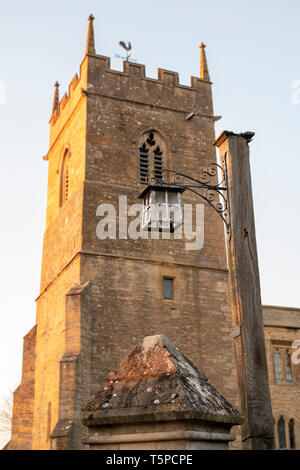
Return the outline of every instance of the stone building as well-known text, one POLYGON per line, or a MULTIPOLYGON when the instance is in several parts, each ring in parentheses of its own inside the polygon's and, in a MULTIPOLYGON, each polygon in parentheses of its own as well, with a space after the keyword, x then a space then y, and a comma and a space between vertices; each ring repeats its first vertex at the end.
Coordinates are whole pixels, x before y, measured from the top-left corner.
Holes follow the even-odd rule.
MULTIPOLYGON (((56 83, 50 126, 50 146, 45 159, 49 164, 46 227, 44 238, 40 294, 37 300, 36 326, 24 337, 22 382, 14 394, 12 438, 6 449, 81 449, 86 431, 80 420, 80 407, 101 384, 108 372, 145 336, 164 334, 208 377, 210 381, 234 406, 239 407, 231 330, 231 319, 223 222, 217 213, 206 205, 204 209, 204 244, 202 250, 187 250, 185 239, 177 239, 173 233, 170 239, 132 239, 120 229, 119 196, 126 197, 128 206, 137 203, 145 182, 145 174, 150 170, 160 176, 161 167, 179 170, 195 177, 212 162, 216 161, 213 111, 211 85, 204 48, 202 44, 200 78, 192 77, 190 86, 180 86, 177 73, 158 68, 158 79, 146 78, 144 65, 125 61, 123 72, 110 69, 110 59, 95 53, 93 19, 91 15, 84 59, 69 86, 69 92, 59 99, 59 84, 56 83), (100 220, 98 206, 105 203, 117 208, 117 239, 98 239, 97 227, 100 220)), ((286 445, 300 447, 299 366, 291 362, 292 342, 299 338, 300 310, 265 307, 265 316, 272 399, 275 421, 281 437, 286 433, 286 445)), ((198 197, 187 191, 182 197, 185 204, 199 203, 198 197)))
POLYGON ((270 306, 263 306, 264 321, 264 325, 267 353, 270 389, 275 428, 276 444, 278 448, 295 448, 300 449, 300 351, 299 347, 300 343, 300 309, 287 308, 270 306))

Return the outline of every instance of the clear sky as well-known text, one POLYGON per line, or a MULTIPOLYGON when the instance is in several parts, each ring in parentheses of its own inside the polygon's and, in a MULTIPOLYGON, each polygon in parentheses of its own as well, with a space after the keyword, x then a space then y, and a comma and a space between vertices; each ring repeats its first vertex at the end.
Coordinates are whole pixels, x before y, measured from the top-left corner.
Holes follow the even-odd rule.
POLYGON ((48 125, 53 97, 53 84, 57 79, 61 84, 62 97, 83 58, 89 13, 95 14, 96 53, 112 57, 112 68, 122 69, 122 62, 113 57, 120 52, 119 40, 131 41, 133 46, 132 56, 145 65, 148 76, 157 78, 157 67, 179 72, 181 84, 189 84, 189 77, 199 75, 199 45, 203 40, 207 45, 207 57, 213 88, 215 114, 224 116, 216 125, 216 135, 224 129, 238 131, 255 130, 256 136, 251 145, 251 161, 263 303, 268 304, 300 307, 299 270, 300 199, 298 186, 300 177, 299 132, 300 104, 292 103, 293 83, 300 78, 300 0, 243 0, 131 0, 125 1, 65 0, 46 2, 31 0, 5 2, 1 0, 0 35, 0 133, 1 176, 0 197, 1 210, 0 335, 0 398, 20 381, 22 350, 22 338, 35 323, 35 299, 38 295, 43 234, 45 223, 47 164, 41 157, 47 153, 49 133, 48 125), (2 103, 4 83, 6 87, 6 103, 2 103))

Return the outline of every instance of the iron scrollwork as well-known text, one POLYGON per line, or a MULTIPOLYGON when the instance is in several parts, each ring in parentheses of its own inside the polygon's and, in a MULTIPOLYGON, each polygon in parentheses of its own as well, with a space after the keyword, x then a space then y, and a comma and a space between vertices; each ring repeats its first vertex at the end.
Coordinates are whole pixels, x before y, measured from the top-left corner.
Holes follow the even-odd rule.
POLYGON ((207 202, 219 215, 225 224, 229 237, 230 235, 230 228, 229 209, 227 197, 227 184, 226 165, 224 169, 219 163, 212 163, 208 164, 207 168, 200 171, 200 177, 196 178, 174 170, 166 169, 162 170, 163 175, 162 179, 156 179, 152 172, 147 176, 147 184, 154 184, 166 188, 169 186, 181 188, 188 190, 197 195, 207 202))

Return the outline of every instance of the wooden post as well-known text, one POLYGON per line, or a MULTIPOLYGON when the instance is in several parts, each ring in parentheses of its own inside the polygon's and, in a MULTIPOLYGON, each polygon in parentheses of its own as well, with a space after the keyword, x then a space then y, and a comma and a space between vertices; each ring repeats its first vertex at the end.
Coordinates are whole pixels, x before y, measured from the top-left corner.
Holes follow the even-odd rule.
POLYGON ((228 131, 224 131, 214 144, 218 147, 223 167, 227 175, 227 194, 229 210, 230 231, 227 235, 228 261, 229 270, 234 346, 237 370, 237 376, 241 402, 241 411, 245 418, 242 428, 242 440, 244 449, 274 449, 274 430, 269 386, 262 311, 260 285, 253 205, 248 143, 254 134, 250 132, 238 135, 228 131))

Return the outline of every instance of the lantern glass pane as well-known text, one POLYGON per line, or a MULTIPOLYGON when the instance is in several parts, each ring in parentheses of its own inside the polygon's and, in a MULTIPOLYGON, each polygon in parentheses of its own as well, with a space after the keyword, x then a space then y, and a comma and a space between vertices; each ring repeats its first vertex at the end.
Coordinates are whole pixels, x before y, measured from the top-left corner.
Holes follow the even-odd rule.
POLYGON ((170 219, 178 221, 180 221, 182 217, 181 216, 181 208, 178 206, 173 206, 169 207, 169 215, 170 219))
POLYGON ((178 193, 176 192, 169 192, 168 195, 168 203, 171 204, 177 204, 178 202, 178 193))
POLYGON ((165 203, 165 191, 155 191, 155 203, 165 203))
POLYGON ((165 220, 167 217, 167 206, 165 205, 156 205, 152 208, 155 209, 155 214, 153 214, 153 219, 156 220, 165 220))

